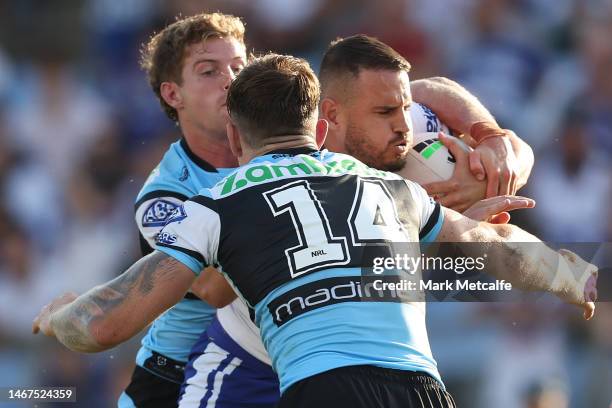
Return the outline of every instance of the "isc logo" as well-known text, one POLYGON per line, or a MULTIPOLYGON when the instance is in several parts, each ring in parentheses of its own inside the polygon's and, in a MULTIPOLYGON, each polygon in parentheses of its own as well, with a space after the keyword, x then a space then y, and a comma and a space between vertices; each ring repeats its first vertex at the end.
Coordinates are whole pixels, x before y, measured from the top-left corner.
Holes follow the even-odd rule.
POLYGON ((150 204, 145 211, 142 218, 142 223, 144 227, 149 227, 164 226, 168 218, 172 215, 179 205, 177 203, 173 202, 163 199, 157 199, 150 204))
POLYGON ((162 232, 158 234, 156 238, 156 242, 164 244, 172 244, 176 243, 177 239, 176 235, 171 234, 167 232, 162 232))

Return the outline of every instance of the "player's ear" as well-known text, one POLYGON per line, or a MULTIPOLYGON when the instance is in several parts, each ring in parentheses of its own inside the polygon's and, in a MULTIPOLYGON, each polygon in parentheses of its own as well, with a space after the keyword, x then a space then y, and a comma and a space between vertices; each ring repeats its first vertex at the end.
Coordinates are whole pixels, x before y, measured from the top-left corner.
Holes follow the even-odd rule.
POLYGON ((179 91, 179 87, 176 83, 172 82, 163 82, 160 86, 160 94, 163 100, 169 105, 176 110, 180 109, 183 105, 182 96, 179 91))
POLYGON ((342 151, 344 147, 346 134, 346 117, 341 103, 331 98, 325 98, 320 102, 319 118, 327 121, 327 129, 328 135, 326 144, 326 148, 332 151, 342 151))
POLYGON ((334 127, 339 126, 339 107, 336 101, 330 98, 324 98, 320 104, 320 118, 327 120, 329 127, 334 127))
POLYGON ((316 143, 318 148, 320 149, 323 145, 327 136, 329 125, 328 121, 324 119, 318 119, 316 126, 315 133, 316 143))
POLYGON ((236 158, 239 159, 242 157, 243 153, 239 132, 235 125, 229 120, 226 126, 226 131, 230 148, 230 149, 236 158))

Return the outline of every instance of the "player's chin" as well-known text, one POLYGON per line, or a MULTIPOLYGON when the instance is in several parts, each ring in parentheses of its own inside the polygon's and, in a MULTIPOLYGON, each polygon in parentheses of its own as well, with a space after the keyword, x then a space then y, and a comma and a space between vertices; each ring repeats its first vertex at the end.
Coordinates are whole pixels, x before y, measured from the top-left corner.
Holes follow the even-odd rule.
POLYGON ((407 157, 407 152, 404 154, 394 154, 387 157, 383 164, 379 168, 379 169, 387 171, 395 172, 399 171, 403 169, 406 163, 407 157))

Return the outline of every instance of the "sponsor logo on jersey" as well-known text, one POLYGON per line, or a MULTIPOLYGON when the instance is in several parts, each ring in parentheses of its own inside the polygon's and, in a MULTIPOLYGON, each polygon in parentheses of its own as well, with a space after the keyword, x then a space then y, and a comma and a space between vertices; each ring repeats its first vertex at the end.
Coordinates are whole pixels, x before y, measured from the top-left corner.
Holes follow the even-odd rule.
POLYGON ((184 205, 179 205, 167 220, 165 225, 176 222, 179 222, 187 218, 187 215, 184 209, 184 205))
POLYGON ((187 167, 185 166, 182 168, 181 175, 179 178, 179 181, 183 182, 186 181, 189 176, 189 171, 187 167))
MULTIPOLYGON (((340 303, 349 302, 394 302, 399 303, 406 300, 402 293, 377 289, 373 279, 360 276, 351 276, 347 277, 328 278, 300 286, 283 294, 271 301, 268 305, 268 309, 272 316, 273 322, 279 327, 296 317, 308 312, 324 307, 340 303)), ((385 277, 379 281, 385 279, 398 280, 397 276, 385 277)))
POLYGON ((288 160, 273 164, 255 164, 246 166, 238 170, 215 185, 214 189, 221 197, 254 185, 281 179, 287 179, 308 176, 332 176, 348 174, 352 174, 369 177, 398 178, 395 175, 369 167, 352 157, 344 155, 334 155, 339 159, 334 161, 322 161, 307 155, 297 155, 288 160))
POLYGON ((157 199, 150 204, 145 211, 142 217, 142 223, 143 227, 157 227, 164 226, 167 220, 174 212, 179 205, 177 203, 169 201, 165 199, 157 199))
POLYGON ((176 235, 161 231, 156 237, 156 242, 159 244, 166 244, 171 245, 175 243, 176 243, 177 239, 176 235))

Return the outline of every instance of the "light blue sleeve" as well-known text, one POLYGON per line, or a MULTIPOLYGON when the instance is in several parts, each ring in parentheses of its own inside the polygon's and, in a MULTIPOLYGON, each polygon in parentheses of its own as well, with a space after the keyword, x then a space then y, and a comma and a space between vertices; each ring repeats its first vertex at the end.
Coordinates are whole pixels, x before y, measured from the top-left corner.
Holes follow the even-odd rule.
POLYGON ((186 266, 193 271, 196 276, 199 276, 205 265, 194 257, 187 254, 175 248, 168 246, 161 246, 157 244, 155 249, 166 254, 174 258, 178 261, 182 263, 186 266))
POLYGON ((434 242, 440 232, 444 221, 444 214, 443 207, 436 203, 436 209, 432 213, 424 228, 421 231, 420 238, 420 242, 425 243, 434 242))

